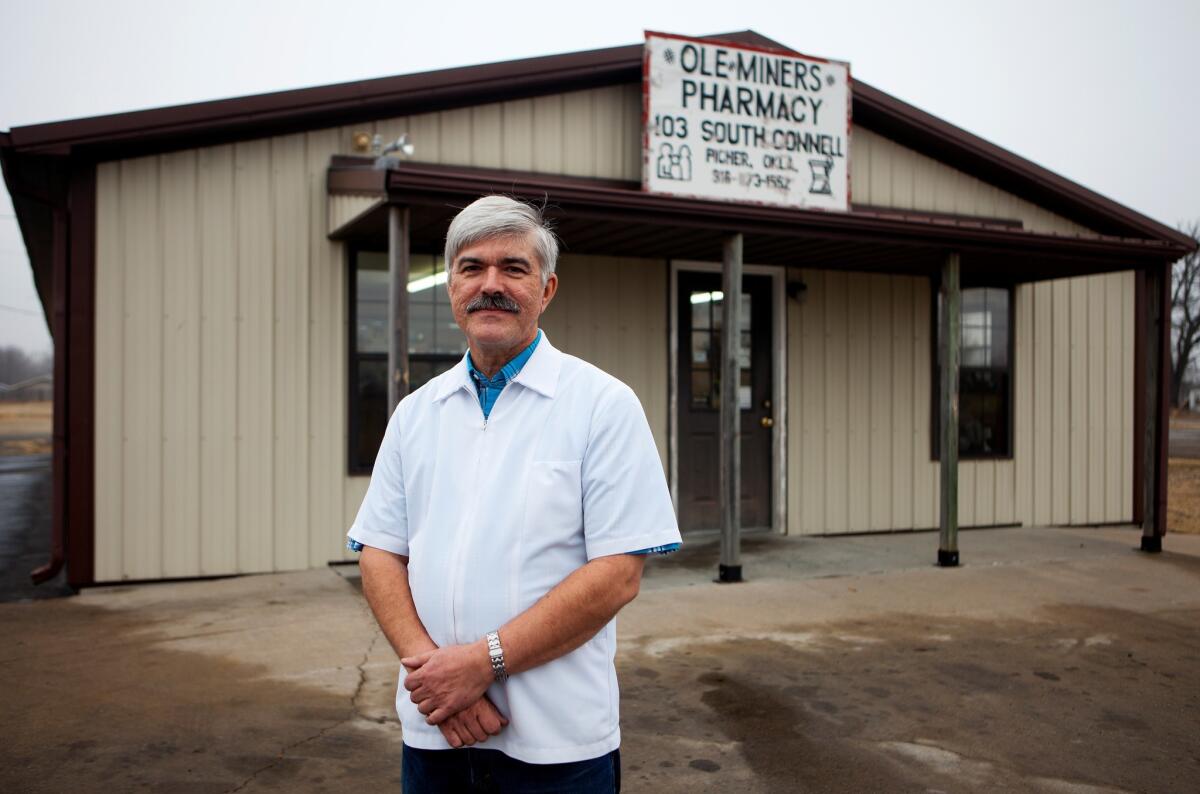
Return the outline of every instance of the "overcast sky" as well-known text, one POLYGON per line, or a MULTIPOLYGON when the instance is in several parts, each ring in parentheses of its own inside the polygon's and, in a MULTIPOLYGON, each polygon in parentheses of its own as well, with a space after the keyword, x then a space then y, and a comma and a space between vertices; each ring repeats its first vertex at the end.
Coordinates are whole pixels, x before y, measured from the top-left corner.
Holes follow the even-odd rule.
MULTIPOLYGON (((1004 4, 977 0, 843 0, 837 3, 653 2, 649 0, 606 0, 602 3, 438 2, 227 0, 113 0, 90 2, 0 0, 0 128, 471 64, 640 42, 646 29, 696 35, 751 28, 804 53, 849 61, 854 76, 1171 226, 1200 216, 1200 0, 1010 0, 1004 4)), ((9 197, 0 193, 0 343, 43 353, 51 348, 9 197)))

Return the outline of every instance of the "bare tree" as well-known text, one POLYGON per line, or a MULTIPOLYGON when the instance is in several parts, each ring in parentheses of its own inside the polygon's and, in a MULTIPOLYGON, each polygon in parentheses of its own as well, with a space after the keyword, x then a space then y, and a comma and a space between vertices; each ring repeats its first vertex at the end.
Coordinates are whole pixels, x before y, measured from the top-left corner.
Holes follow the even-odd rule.
MULTIPOLYGON (((1200 251, 1193 251, 1173 265, 1171 301, 1172 333, 1171 368, 1171 404, 1177 407, 1185 401, 1183 390, 1185 376, 1193 363, 1193 356, 1200 344, 1200 251)), ((1200 220, 1180 226, 1182 231, 1200 244, 1200 220)))
POLYGON ((13 346, 0 347, 0 383, 13 384, 40 375, 51 374, 53 363, 52 355, 44 354, 32 354, 20 348, 13 346))

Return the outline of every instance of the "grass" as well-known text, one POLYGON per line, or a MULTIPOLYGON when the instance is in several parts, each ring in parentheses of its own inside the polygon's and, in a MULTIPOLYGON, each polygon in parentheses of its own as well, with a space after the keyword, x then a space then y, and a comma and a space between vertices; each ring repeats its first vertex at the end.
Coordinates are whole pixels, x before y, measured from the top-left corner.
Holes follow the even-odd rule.
POLYGON ((36 402, 0 402, 0 455, 16 455, 47 454, 51 452, 52 414, 52 404, 49 400, 36 402))

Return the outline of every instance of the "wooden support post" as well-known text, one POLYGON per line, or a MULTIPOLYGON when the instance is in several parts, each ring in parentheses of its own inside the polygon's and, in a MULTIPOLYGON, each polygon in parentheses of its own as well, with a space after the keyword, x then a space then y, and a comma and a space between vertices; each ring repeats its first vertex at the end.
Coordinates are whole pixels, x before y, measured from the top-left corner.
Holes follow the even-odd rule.
POLYGON ((938 565, 945 567, 957 566, 960 560, 957 542, 958 526, 959 356, 961 326, 960 319, 960 257, 956 251, 948 255, 943 265, 940 291, 941 307, 939 342, 940 386, 940 503, 938 565))
POLYGON ((741 414, 739 402, 740 369, 738 358, 740 343, 740 317, 743 261, 743 236, 736 233, 725 239, 723 254, 722 287, 723 292, 720 406, 720 497, 721 519, 720 557, 717 582, 739 582, 743 579, 740 555, 740 472, 740 435, 741 414))
POLYGON ((1145 341, 1145 349, 1141 359, 1145 367, 1144 378, 1140 379, 1144 390, 1144 426, 1137 431, 1143 433, 1142 533, 1140 549, 1147 552, 1161 552, 1162 539, 1166 532, 1168 419, 1169 414, 1170 328, 1171 264, 1145 270, 1145 328, 1140 337, 1145 341))
POLYGON ((410 216, 408 208, 393 205, 388 208, 389 315, 388 326, 390 330, 388 352, 388 417, 392 413, 401 399, 407 394, 409 385, 408 337, 408 286, 410 265, 410 216))

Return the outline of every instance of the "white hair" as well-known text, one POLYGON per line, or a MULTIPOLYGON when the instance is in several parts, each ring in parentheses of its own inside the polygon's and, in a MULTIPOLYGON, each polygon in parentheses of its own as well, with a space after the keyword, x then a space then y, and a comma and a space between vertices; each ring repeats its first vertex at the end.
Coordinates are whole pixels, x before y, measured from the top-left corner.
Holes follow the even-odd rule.
POLYGON ((481 241, 498 237, 530 237, 537 257, 543 286, 547 283, 550 275, 554 273, 558 254, 558 241, 546 222, 542 210, 529 204, 502 195, 489 195, 478 199, 460 211, 450 224, 446 237, 444 260, 448 277, 452 277, 452 264, 463 249, 481 241))

